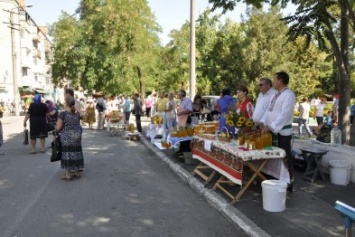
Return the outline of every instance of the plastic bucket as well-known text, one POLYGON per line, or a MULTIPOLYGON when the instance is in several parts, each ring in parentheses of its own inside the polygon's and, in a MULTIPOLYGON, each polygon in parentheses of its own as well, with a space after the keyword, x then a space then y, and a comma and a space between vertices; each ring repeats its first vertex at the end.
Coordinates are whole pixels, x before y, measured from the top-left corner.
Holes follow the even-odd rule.
POLYGON ((263 207, 264 210, 271 212, 281 212, 285 210, 286 206, 286 195, 287 183, 283 181, 277 180, 266 180, 261 183, 262 187, 263 207))
POLYGON ((338 185, 343 185, 345 186, 349 184, 351 171, 352 166, 350 162, 346 160, 332 160, 330 161, 329 162, 329 167, 330 179, 331 183, 338 185))

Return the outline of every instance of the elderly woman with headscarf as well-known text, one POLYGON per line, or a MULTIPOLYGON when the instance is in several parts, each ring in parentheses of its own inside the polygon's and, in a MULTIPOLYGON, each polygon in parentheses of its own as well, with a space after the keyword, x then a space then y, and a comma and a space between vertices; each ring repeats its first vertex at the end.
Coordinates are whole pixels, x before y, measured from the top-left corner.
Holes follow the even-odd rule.
POLYGON ((49 136, 46 130, 46 116, 48 112, 48 108, 46 104, 41 102, 41 98, 42 99, 40 94, 36 94, 34 98, 34 102, 31 103, 27 112, 25 116, 24 123, 25 128, 28 118, 30 121, 30 132, 31 146, 31 150, 30 154, 36 154, 36 139, 38 138, 40 139, 41 147, 41 152, 44 153, 45 151, 45 138, 49 136))
POLYGON ((47 132, 49 132, 54 131, 58 116, 58 111, 54 104, 51 100, 46 100, 45 103, 47 105, 48 111, 46 118, 47 118, 47 132))

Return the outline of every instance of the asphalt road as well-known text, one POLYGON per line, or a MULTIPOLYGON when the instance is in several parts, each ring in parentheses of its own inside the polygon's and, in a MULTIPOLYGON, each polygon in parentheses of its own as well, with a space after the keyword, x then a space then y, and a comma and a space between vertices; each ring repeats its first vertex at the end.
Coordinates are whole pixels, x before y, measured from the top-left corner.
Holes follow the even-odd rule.
POLYGON ((0 149, 5 155, 0 157, 0 237, 37 237, 44 236, 57 237, 125 236, 202 236, 236 236, 241 237, 246 235, 221 215, 217 210, 212 207, 193 190, 183 182, 151 151, 144 146, 141 142, 124 140, 119 137, 110 137, 106 131, 91 131, 84 128, 83 139, 83 144, 85 163, 85 170, 80 180, 64 181, 60 179, 63 173, 58 163, 49 163, 50 152, 45 153, 29 154, 30 147, 22 145, 22 128, 23 117, 16 117, 4 116, 3 121, 5 143, 0 149))

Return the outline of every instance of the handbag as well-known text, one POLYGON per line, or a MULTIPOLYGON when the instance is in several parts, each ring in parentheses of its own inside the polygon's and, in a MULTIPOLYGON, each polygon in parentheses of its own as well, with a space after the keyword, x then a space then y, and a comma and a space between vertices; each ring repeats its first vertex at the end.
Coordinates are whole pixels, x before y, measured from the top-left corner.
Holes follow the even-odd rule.
POLYGON ((131 112, 134 116, 135 114, 135 110, 133 109, 131 109, 131 112))
POLYGON ((54 162, 59 161, 61 160, 62 150, 61 142, 60 141, 59 136, 57 136, 51 144, 52 152, 50 159, 50 162, 54 162))
POLYGON ((25 128, 24 131, 24 135, 23 133, 24 137, 23 145, 28 145, 29 143, 29 138, 28 129, 25 128))
POLYGON ((46 126, 46 131, 47 133, 53 131, 55 129, 55 125, 52 123, 47 123, 46 126))

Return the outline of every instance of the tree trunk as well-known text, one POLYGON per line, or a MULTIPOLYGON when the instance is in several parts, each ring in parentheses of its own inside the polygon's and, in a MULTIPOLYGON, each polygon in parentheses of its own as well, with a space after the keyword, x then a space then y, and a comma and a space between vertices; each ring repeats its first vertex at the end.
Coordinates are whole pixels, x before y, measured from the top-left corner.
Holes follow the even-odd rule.
POLYGON ((341 46, 341 50, 342 64, 340 69, 339 92, 339 113, 338 111, 339 117, 338 121, 339 123, 339 127, 342 131, 342 141, 347 144, 350 144, 350 101, 351 97, 350 92, 350 87, 349 64, 349 11, 346 7, 345 0, 343 2, 341 5, 341 17, 340 28, 341 46))
MULTIPOLYGON (((335 56, 339 74, 338 90, 339 94, 338 120, 339 124, 338 125, 342 132, 342 142, 348 144, 350 143, 350 111, 349 107, 350 103, 350 79, 349 70, 348 51, 349 23, 346 17, 346 8, 341 4, 342 8, 341 27, 340 31, 341 49, 333 32, 332 26, 329 21, 324 22, 327 26, 329 31, 327 33, 335 56)), ((340 2, 345 1, 341 0, 340 2)))
POLYGON ((142 74, 141 68, 139 66, 135 67, 137 68, 137 73, 139 81, 139 89, 141 96, 142 102, 144 102, 145 94, 145 87, 144 80, 142 74))

